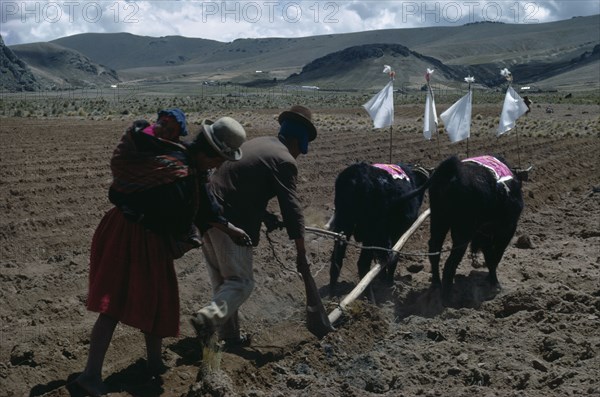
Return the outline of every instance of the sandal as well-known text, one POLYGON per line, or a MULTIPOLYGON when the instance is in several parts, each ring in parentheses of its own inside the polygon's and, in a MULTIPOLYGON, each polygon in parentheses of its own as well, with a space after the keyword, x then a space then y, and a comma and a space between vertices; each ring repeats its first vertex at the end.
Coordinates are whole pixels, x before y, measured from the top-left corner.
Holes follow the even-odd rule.
POLYGON ((207 346, 211 338, 214 333, 214 329, 206 320, 203 315, 198 313, 191 318, 190 321, 191 324, 195 330, 198 338, 203 345, 207 346))

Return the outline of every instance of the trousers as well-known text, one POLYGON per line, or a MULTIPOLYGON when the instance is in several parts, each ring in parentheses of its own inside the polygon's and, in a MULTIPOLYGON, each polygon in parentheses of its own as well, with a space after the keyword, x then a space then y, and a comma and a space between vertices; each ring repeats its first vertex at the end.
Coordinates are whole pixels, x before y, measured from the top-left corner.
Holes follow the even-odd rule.
POLYGON ((236 245, 226 233, 212 227, 203 236, 204 243, 202 247, 208 266, 208 272, 212 286, 213 300, 198 312, 217 330, 221 339, 240 338, 240 333, 238 315, 238 309, 250 296, 255 284, 253 274, 253 248, 236 245))

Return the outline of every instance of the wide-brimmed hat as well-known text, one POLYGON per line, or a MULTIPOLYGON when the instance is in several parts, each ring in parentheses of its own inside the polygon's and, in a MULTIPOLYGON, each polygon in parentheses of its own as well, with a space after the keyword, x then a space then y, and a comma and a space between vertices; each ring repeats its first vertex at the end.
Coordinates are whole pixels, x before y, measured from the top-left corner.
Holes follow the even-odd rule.
POLYGON ((202 129, 205 136, 213 148, 223 157, 229 160, 236 161, 242 158, 241 144, 246 140, 246 133, 242 125, 237 121, 230 117, 222 117, 215 122, 207 120, 202 121, 202 129))
POLYGON ((158 120, 163 116, 170 116, 174 118, 178 123, 180 127, 180 136, 184 136, 188 135, 186 124, 186 118, 184 113, 181 109, 176 108, 161 110, 158 113, 158 120))
POLYGON ((317 135, 317 131, 312 121, 312 115, 311 111, 307 108, 303 106, 299 105, 295 105, 288 110, 283 112, 279 115, 278 120, 279 124, 281 125, 283 121, 288 120, 298 121, 307 127, 309 135, 308 134, 309 141, 313 141, 317 135))

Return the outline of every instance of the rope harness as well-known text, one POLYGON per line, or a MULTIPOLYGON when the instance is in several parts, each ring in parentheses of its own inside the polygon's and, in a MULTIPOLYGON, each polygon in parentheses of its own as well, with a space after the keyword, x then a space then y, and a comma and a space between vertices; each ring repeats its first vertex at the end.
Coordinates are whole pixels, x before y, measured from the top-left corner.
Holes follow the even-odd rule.
MULTIPOLYGON (((284 263, 277 255, 275 246, 275 242, 273 240, 270 236, 270 232, 265 231, 265 235, 270 247, 271 251, 273 257, 280 266, 285 270, 292 273, 301 274, 295 269, 291 268, 284 263)), ((314 279, 323 269, 324 269, 326 265, 324 263, 324 265, 313 274, 312 272, 311 274, 314 279)))
POLYGON ((329 231, 317 228, 305 227, 305 230, 312 233, 324 235, 328 237, 332 237, 336 241, 342 242, 348 245, 356 247, 360 249, 367 250, 377 250, 395 254, 403 256, 434 256, 439 255, 446 252, 450 252, 457 249, 461 248, 469 244, 469 242, 460 245, 453 248, 430 253, 414 252, 403 252, 389 248, 380 247, 376 246, 364 246, 361 244, 354 243, 346 239, 346 237, 342 234, 329 231))
MULTIPOLYGON (((331 238, 336 242, 344 243, 357 248, 365 250, 377 250, 395 254, 406 257, 411 256, 415 257, 434 256, 461 248, 469 244, 469 241, 458 246, 448 249, 430 253, 414 252, 403 252, 389 248, 385 248, 376 246, 365 246, 347 240, 343 234, 317 228, 309 227, 305 227, 305 230, 310 233, 319 234, 331 238)), ((289 272, 298 274, 297 270, 289 267, 278 257, 274 241, 270 236, 270 232, 265 231, 265 235, 269 245, 273 257, 282 268, 289 272)), ((313 274, 311 273, 314 279, 325 267, 327 265, 325 264, 313 274)), ((382 264, 382 268, 388 265, 386 263, 382 264)))

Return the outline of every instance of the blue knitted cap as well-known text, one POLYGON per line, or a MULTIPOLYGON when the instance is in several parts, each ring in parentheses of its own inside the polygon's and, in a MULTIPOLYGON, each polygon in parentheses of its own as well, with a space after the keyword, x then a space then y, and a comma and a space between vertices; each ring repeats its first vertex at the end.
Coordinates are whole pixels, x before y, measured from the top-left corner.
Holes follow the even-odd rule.
POLYGON ((180 135, 183 136, 189 135, 186 126, 186 118, 184 113, 181 109, 177 108, 171 108, 173 109, 160 110, 158 113, 158 118, 164 115, 166 115, 174 117, 180 126, 180 135))

